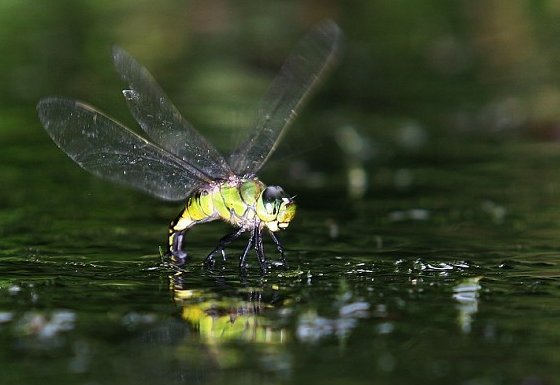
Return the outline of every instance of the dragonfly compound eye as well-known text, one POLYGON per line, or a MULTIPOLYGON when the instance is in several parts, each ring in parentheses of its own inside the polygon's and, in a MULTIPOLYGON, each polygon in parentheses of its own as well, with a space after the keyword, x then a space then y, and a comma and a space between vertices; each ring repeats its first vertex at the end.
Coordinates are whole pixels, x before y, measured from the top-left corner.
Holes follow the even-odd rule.
POLYGON ((268 186, 262 193, 262 202, 264 206, 264 209, 268 215, 275 217, 277 214, 281 203, 284 198, 288 198, 288 196, 282 188, 278 186, 268 186))
POLYGON ((257 205, 257 214, 266 224, 269 229, 273 231, 280 229, 286 228, 295 215, 296 206, 294 201, 280 186, 268 186, 261 194, 260 204, 257 205))
POLYGON ((265 204, 270 203, 274 203, 279 200, 283 198, 287 198, 289 197, 283 189, 279 186, 269 186, 267 187, 266 187, 262 194, 262 198, 265 204))

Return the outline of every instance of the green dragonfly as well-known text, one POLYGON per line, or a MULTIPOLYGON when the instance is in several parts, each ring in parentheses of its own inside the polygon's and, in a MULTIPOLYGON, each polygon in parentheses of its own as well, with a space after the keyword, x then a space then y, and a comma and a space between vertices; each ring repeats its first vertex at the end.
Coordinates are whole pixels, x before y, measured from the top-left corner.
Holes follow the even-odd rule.
POLYGON ((131 113, 144 132, 145 138, 92 107, 79 101, 55 97, 45 98, 38 103, 37 109, 40 120, 53 141, 77 164, 93 174, 132 186, 161 199, 173 201, 186 199, 184 210, 170 223, 167 255, 175 264, 183 265, 189 257, 183 247, 184 234, 195 225, 220 219, 230 222, 237 230, 221 239, 218 245, 206 258, 205 262, 213 266, 215 256, 220 253, 225 260, 225 247, 246 232, 250 233, 249 241, 240 259, 240 268, 246 268, 246 258, 250 250, 255 249, 262 270, 266 265, 262 234, 263 230, 267 229, 285 264, 284 252, 275 232, 287 228, 297 209, 294 199, 278 186, 267 186, 255 176, 273 152, 304 101, 335 57, 341 36, 340 28, 331 20, 320 25, 300 41, 265 94, 258 109, 254 127, 245 141, 226 158, 222 155, 182 117, 147 70, 122 49, 115 47, 113 51, 114 64, 119 74, 129 87, 123 93, 131 113))

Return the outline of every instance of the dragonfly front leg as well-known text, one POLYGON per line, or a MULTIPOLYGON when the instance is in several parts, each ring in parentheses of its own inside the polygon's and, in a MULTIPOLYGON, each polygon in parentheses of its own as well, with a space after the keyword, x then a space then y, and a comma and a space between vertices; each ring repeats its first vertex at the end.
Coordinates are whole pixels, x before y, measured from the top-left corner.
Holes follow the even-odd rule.
POLYGON ((220 241, 218 245, 206 258, 204 263, 207 265, 210 265, 214 263, 214 256, 219 252, 223 253, 222 254, 225 261, 225 248, 232 242, 241 236, 247 229, 241 228, 236 231, 223 237, 220 241))
POLYGON ((281 256, 283 266, 287 266, 287 263, 285 257, 283 248, 279 240, 275 234, 271 231, 269 231, 269 233, 272 239, 275 244, 277 249, 281 256))

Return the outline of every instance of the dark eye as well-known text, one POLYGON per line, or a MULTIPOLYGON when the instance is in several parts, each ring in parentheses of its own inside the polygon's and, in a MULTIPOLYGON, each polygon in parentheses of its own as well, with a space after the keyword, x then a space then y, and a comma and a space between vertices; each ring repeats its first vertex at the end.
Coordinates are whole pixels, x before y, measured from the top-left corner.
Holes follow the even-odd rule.
POLYGON ((273 203, 277 200, 284 198, 287 198, 288 196, 282 188, 278 186, 269 186, 263 191, 262 198, 265 204, 268 203, 273 203))

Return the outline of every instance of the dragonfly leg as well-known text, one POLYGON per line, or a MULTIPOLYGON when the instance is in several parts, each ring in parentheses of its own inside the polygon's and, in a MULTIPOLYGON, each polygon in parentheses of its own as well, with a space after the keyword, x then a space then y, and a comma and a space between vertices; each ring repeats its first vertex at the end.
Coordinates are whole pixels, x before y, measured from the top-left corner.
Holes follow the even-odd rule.
POLYGON ((249 252, 255 245, 253 234, 252 234, 242 255, 239 262, 239 267, 242 271, 246 269, 246 258, 249 252))
POLYGON ((255 249, 259 260, 260 266, 262 271, 265 272, 266 268, 266 258, 265 256, 263 243, 262 232, 260 228, 256 227, 253 231, 253 236, 252 236, 254 244, 255 249))
POLYGON ((277 236, 271 231, 269 231, 269 233, 272 239, 275 244, 277 249, 281 256, 283 266, 287 266, 287 263, 285 257, 283 248, 277 236))
POLYGON ((225 261, 225 248, 232 242, 241 236, 246 230, 241 228, 234 232, 225 236, 221 238, 218 245, 206 258, 204 263, 207 265, 214 264, 214 256, 220 251, 225 261))

